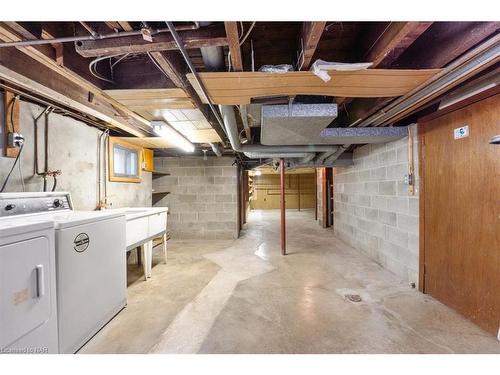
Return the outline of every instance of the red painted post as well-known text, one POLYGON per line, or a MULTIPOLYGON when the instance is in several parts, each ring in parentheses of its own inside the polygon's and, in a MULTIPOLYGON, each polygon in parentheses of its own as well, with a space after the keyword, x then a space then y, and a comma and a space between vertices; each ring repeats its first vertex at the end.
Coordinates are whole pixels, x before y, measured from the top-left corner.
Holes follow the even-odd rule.
POLYGON ((280 191, 281 197, 280 201, 281 215, 281 251, 282 255, 286 255, 286 235, 285 212, 286 208, 285 195, 285 175, 284 160, 282 157, 280 160, 280 191))

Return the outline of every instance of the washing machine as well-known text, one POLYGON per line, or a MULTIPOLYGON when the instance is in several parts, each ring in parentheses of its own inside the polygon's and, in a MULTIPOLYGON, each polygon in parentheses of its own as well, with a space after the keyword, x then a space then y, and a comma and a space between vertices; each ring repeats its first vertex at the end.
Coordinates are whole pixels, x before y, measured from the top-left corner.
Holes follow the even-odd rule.
POLYGON ((26 354, 35 353, 59 353, 58 343, 56 285, 55 255, 54 240, 54 225, 52 221, 44 221, 0 220, 0 353, 26 354))
POLYGON ((21 218, 25 221, 49 220, 53 222, 55 238, 58 339, 60 353, 75 353, 126 305, 126 269, 125 214, 117 212, 95 211, 79 211, 73 210, 70 193, 10 193, 0 194, 0 218, 21 218))

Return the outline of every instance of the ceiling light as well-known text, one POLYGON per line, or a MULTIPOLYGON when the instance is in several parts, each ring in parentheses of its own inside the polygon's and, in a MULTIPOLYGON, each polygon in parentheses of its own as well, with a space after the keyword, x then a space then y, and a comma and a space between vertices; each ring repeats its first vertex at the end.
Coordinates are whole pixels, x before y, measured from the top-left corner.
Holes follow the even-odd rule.
POLYGON ((177 147, 187 152, 194 152, 195 148, 194 144, 193 144, 185 137, 180 133, 165 122, 161 121, 153 121, 152 123, 155 133, 160 136, 167 139, 177 147))

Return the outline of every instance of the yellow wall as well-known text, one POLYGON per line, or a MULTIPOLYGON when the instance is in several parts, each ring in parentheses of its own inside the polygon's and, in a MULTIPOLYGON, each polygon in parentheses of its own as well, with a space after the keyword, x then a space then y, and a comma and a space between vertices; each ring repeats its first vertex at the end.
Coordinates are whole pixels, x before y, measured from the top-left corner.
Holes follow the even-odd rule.
MULTIPOLYGON (((251 208, 256 209, 280 209, 280 178, 279 174, 263 174, 260 176, 253 176, 253 192, 250 204, 251 208)), ((285 196, 286 208, 298 208, 298 197, 299 177, 300 179, 300 208, 314 208, 315 201, 314 192, 314 185, 315 183, 314 174, 293 174, 285 175, 285 196)))

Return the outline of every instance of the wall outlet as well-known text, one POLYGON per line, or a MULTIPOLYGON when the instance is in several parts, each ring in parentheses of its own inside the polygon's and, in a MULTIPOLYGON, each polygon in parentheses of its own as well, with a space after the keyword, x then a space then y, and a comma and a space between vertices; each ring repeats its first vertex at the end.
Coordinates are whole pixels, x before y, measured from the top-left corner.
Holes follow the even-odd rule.
POLYGON ((8 135, 7 139, 8 147, 13 148, 19 148, 23 145, 24 141, 24 137, 21 134, 13 132, 9 132, 8 135))

